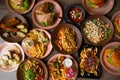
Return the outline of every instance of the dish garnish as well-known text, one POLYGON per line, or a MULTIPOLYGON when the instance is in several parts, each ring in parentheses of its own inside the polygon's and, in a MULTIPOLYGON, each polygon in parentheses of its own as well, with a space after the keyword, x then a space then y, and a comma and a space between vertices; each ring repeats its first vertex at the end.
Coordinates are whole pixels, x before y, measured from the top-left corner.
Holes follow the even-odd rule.
POLYGON ((83 14, 82 10, 78 9, 80 8, 74 7, 71 9, 70 8, 69 15, 70 19, 74 22, 81 22, 82 18, 83 18, 83 14))
POLYGON ((103 22, 100 18, 96 18, 96 19, 86 21, 83 29, 83 33, 84 35, 89 41, 95 43, 93 44, 97 44, 103 41, 108 38, 109 34, 113 31, 110 29, 110 24, 108 23, 103 22))
POLYGON ((35 10, 36 16, 42 19, 39 19, 37 18, 40 25, 47 27, 54 24, 57 18, 57 12, 53 11, 55 10, 55 7, 53 3, 49 2, 44 2, 46 3, 43 3, 37 6, 35 10))
POLYGON ((72 28, 68 27, 61 27, 58 32, 57 35, 57 37, 54 43, 58 44, 56 45, 61 49, 59 50, 63 50, 67 52, 70 52, 76 48, 77 48, 77 44, 76 33, 72 28))
POLYGON ((10 0, 10 4, 13 9, 17 10, 24 11, 28 10, 30 6, 31 0, 10 0))
MULTIPOLYGON (((47 75, 43 67, 44 67, 42 63, 41 65, 41 61, 40 63, 39 60, 33 59, 29 59, 25 60, 21 65, 20 63, 19 70, 21 70, 23 75, 22 74, 23 80, 46 80, 45 77, 45 75, 47 75)), ((17 74, 19 74, 18 72, 17 74)), ((20 73, 20 75, 21 75, 21 74, 20 73)))
POLYGON ((94 8, 98 8, 104 5, 105 1, 106 0, 87 0, 87 4, 88 3, 90 7, 94 8))
POLYGON ((17 18, 13 17, 14 18, 11 18, 7 21, 3 23, 0 24, 0 28, 4 30, 4 33, 2 35, 7 38, 8 37, 13 37, 17 36, 21 37, 25 37, 25 35, 26 35, 28 31, 26 25, 23 23, 17 18))
MULTIPOLYGON (((68 57, 63 55, 58 55, 60 56, 57 56, 50 60, 48 63, 50 74, 50 80, 75 80, 75 75, 76 77, 77 69, 76 71, 77 68, 73 59, 74 58, 69 57, 69 58, 68 57), (67 66, 63 66, 65 65, 64 61, 66 60, 64 59, 71 59, 69 60, 72 61, 72 65, 68 67, 69 66, 65 67, 67 66)), ((70 64, 68 63, 66 62, 66 64, 70 64)))
POLYGON ((115 18, 114 22, 113 22, 115 26, 116 33, 119 37, 120 35, 120 17, 116 17, 118 18, 115 18))
POLYGON ((107 48, 105 51, 105 55, 107 56, 105 56, 107 61, 112 65, 118 68, 120 68, 120 61, 119 63, 120 55, 120 46, 116 46, 112 48, 107 48))
POLYGON ((94 47, 87 47, 89 48, 85 48, 81 51, 80 56, 80 66, 81 74, 83 77, 85 72, 95 74, 93 75, 98 76, 98 71, 99 59, 97 55, 96 55, 98 52, 98 48, 97 47, 93 48, 94 47))
POLYGON ((46 52, 48 48, 48 46, 50 42, 50 40, 47 34, 43 31, 38 30, 36 29, 37 30, 33 30, 27 34, 26 38, 25 38, 22 43, 24 49, 27 53, 27 54, 31 56, 29 57, 40 58, 45 55, 46 52))

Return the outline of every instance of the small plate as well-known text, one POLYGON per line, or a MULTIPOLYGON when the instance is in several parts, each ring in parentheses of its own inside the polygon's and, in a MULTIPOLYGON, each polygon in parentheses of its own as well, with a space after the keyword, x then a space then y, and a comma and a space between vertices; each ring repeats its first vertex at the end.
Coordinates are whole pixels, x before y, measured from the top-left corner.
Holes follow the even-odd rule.
MULTIPOLYGON (((120 17, 120 10, 115 13, 114 15, 112 16, 111 21, 114 22, 115 19, 118 17, 120 17)), ((120 39, 120 36, 117 35, 116 32, 117 32, 115 27, 115 35, 118 39, 120 39)), ((114 24, 114 23, 113 23, 114 24)), ((115 26, 115 25, 114 26, 115 26)))
MULTIPOLYGON (((57 60, 55 59, 61 56, 66 57, 64 58, 69 58, 73 61, 73 65, 72 66, 75 70, 76 73, 75 74, 73 79, 71 80, 76 80, 77 79, 78 71, 78 66, 77 62, 72 56, 59 53, 57 53, 57 54, 53 56, 49 59, 47 63, 47 64, 49 68, 49 64, 52 60, 53 61, 57 60)), ((49 75, 49 79, 52 80, 50 76, 49 75)))
POLYGON ((104 15, 110 12, 114 5, 115 0, 106 0, 104 5, 99 8, 95 9, 96 8, 92 8, 88 5, 87 0, 82 0, 82 4, 83 6, 90 15, 104 15))
POLYGON ((106 44, 112 39, 114 31, 114 28, 112 23, 107 17, 99 15, 96 15, 88 17, 84 22, 83 22, 81 27, 79 28, 81 28, 81 32, 83 37, 85 41, 85 43, 96 46, 101 46, 106 44), (105 24, 109 24, 110 25, 110 29, 112 32, 108 35, 107 39, 104 40, 96 44, 88 40, 85 36, 83 30, 84 26, 86 21, 96 19, 98 18, 104 22, 105 24))
MULTIPOLYGON (((24 69, 20 67, 23 66, 24 63, 29 60, 32 61, 38 62, 39 63, 39 67, 40 66, 43 68, 44 72, 44 80, 48 80, 48 71, 46 66, 41 60, 32 58, 27 58, 29 59, 24 60, 19 66, 17 70, 16 76, 17 74, 17 80, 27 80, 25 79, 24 79, 24 75, 25 75, 22 69, 24 69)), ((33 66, 33 68, 34 68, 34 67, 33 66)), ((30 74, 30 73, 29 72, 29 74, 30 74)), ((30 78, 30 75, 29 76, 30 78)), ((41 76, 40 75, 40 77, 41 77, 41 76)))
POLYGON ((35 0, 29 0, 27 1, 31 1, 28 9, 29 10, 23 11, 15 9, 14 10, 10 3, 11 0, 6 0, 6 4, 9 10, 16 13, 21 14, 25 14, 29 12, 30 12, 34 5, 35 4, 35 0))
POLYGON ((79 4, 71 4, 73 5, 69 5, 64 11, 64 18, 65 22, 72 24, 76 26, 80 26, 82 21, 84 20, 85 16, 85 11, 83 7, 79 4), (79 22, 75 22, 71 20, 69 15, 72 8, 73 9, 74 8, 77 8, 81 11, 82 15, 81 20, 79 22))
POLYGON ((79 48, 81 45, 82 41, 82 37, 80 32, 78 28, 77 28, 73 25, 65 23, 63 24, 61 24, 58 26, 53 30, 51 38, 53 46, 58 52, 65 54, 72 54, 76 52, 79 48), (56 42, 55 44, 56 39, 60 36, 57 36, 59 31, 61 28, 69 28, 73 30, 74 32, 75 30, 76 38, 75 36, 76 40, 77 45, 76 43, 76 48, 75 48, 71 51, 68 52, 63 49, 60 49, 57 44, 56 42))
MULTIPOLYGON (((51 36, 49 32, 47 32, 46 30, 43 30, 43 29, 38 29, 38 28, 33 29, 28 33, 29 34, 30 32, 33 32, 35 30, 41 31, 44 32, 46 35, 48 37, 49 41, 48 45, 47 45, 47 49, 43 56, 39 57, 38 59, 42 59, 46 57, 50 54, 51 51, 52 51, 51 36)), ((25 51, 25 54, 29 57, 33 58, 32 56, 29 54, 28 49, 31 49, 31 48, 27 48, 27 46, 25 42, 27 39, 30 39, 30 37, 34 37, 31 34, 29 38, 26 38, 27 36, 23 39, 23 41, 22 41, 22 46, 24 51, 25 51)), ((36 58, 35 56, 34 58, 36 58)), ((33 45, 35 45, 33 44, 33 45)), ((34 40, 33 40, 34 41, 34 40)), ((33 42, 34 43, 34 42, 33 42)), ((38 43, 37 43, 38 44, 38 43)))
MULTIPOLYGON (((26 27, 24 28, 28 29, 28 24, 25 18, 22 16, 18 14, 9 14, 5 16, 1 19, 0 24, 4 24, 4 23, 8 22, 9 19, 14 18, 18 19, 21 23, 22 21, 22 24, 26 27)), ((3 33, 7 30, 5 30, 1 28, 0 29, 0 34, 3 39, 8 42, 19 42, 25 37, 16 36, 18 35, 11 37, 10 36, 8 37, 3 36, 3 33)))
POLYGON ((38 27, 42 29, 48 29, 46 30, 51 29, 55 27, 61 22, 61 19, 63 15, 62 9, 58 2, 54 0, 42 0, 38 2, 35 6, 32 11, 32 19, 35 25, 38 27), (36 15, 35 11, 38 6, 46 2, 49 2, 53 4, 54 4, 55 7, 53 8, 55 8, 54 11, 54 12, 58 13, 58 17, 54 24, 46 27, 41 25, 40 26, 39 20, 41 20, 41 17, 36 15))
POLYGON ((6 72, 11 72, 16 71, 19 65, 24 59, 25 55, 24 57, 24 52, 21 46, 17 43, 11 43, 5 42, 1 44, 0 47, 0 57, 4 55, 6 55, 6 53, 10 50, 19 50, 15 47, 18 47, 20 51, 21 57, 20 55, 21 59, 20 62, 18 64, 6 67, 4 67, 0 66, 0 70, 6 72))
POLYGON ((113 66, 107 62, 104 56, 105 56, 104 51, 108 48, 112 48, 116 46, 120 46, 120 42, 112 42, 104 46, 100 54, 100 57, 101 63, 104 69, 108 72, 114 75, 120 76, 120 69, 113 66))
POLYGON ((80 47, 78 51, 79 61, 79 70, 78 77, 82 78, 80 77, 85 78, 89 78, 96 79, 100 79, 102 75, 102 67, 100 61, 100 54, 102 47, 101 47, 90 45, 84 43, 83 42, 82 47, 80 47), (80 64, 81 61, 80 56, 81 58, 80 54, 82 51, 82 49, 83 51, 85 47, 85 49, 88 48, 92 48, 93 49, 97 48, 98 50, 96 54, 96 56, 99 60, 98 65, 98 67, 96 71, 97 71, 98 75, 96 77, 93 73, 89 73, 85 71, 84 70, 84 75, 82 77, 81 73, 80 64))

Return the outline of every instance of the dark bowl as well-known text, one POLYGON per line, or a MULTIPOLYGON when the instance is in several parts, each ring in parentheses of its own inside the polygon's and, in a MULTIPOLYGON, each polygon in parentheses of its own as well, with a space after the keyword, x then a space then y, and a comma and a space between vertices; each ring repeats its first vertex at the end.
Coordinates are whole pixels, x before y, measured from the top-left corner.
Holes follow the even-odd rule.
POLYGON ((32 19, 35 25, 40 28, 43 29, 47 29, 48 30, 54 28, 60 23, 62 19, 61 19, 63 15, 62 9, 60 5, 57 1, 53 0, 40 0, 35 6, 32 11, 32 19), (53 24, 46 27, 42 25, 41 26, 39 22, 41 19, 41 17, 36 14, 35 11, 38 6, 46 2, 49 2, 53 4, 55 7, 54 12, 58 13, 58 16, 56 20, 53 24))
POLYGON ((84 22, 83 22, 81 27, 80 27, 83 38, 86 44, 88 44, 96 46, 101 46, 106 44, 112 39, 114 31, 114 28, 112 23, 107 17, 99 15, 96 15, 88 17, 84 22), (99 18, 101 20, 106 24, 106 23, 110 25, 110 29, 112 32, 108 35, 107 39, 102 40, 104 41, 99 42, 96 44, 87 39, 85 35, 84 34, 83 29, 86 22, 86 21, 95 19, 99 18))
POLYGON ((41 60, 32 58, 27 58, 29 59, 24 60, 19 66, 17 70, 17 75, 16 73, 17 77, 17 80, 26 80, 24 79, 24 75, 23 72, 24 74, 23 69, 22 71, 20 66, 24 64, 24 62, 26 62, 28 60, 33 60, 39 62, 40 66, 44 69, 44 73, 45 79, 43 80, 48 80, 48 71, 46 66, 41 60))
POLYGON ((16 13, 21 14, 25 14, 31 11, 35 3, 35 0, 28 0, 31 1, 29 7, 26 11, 23 11, 16 9, 13 8, 10 3, 10 0, 6 0, 6 4, 9 10, 16 13))
POLYGON ((72 54, 76 52, 79 48, 81 45, 82 41, 82 37, 80 31, 77 29, 79 28, 77 28, 73 25, 65 23, 63 24, 61 24, 54 29, 52 33, 51 39, 53 46, 55 49, 56 50, 61 53, 66 54, 72 54), (64 27, 67 27, 70 28, 75 31, 76 35, 76 39, 77 43, 76 48, 75 47, 72 51, 68 52, 62 49, 61 51, 60 49, 56 43, 55 42, 58 36, 57 35, 60 29, 60 28, 64 27))
MULTIPOLYGON (((7 21, 12 18, 16 18, 20 20, 26 27, 27 28, 28 28, 28 24, 25 18, 22 16, 18 14, 11 14, 4 16, 1 20, 0 24, 3 23, 7 22, 7 21)), ((3 39, 8 42, 19 42, 25 37, 20 37, 16 35, 17 36, 11 37, 7 37, 3 36, 3 33, 6 31, 0 28, 0 34, 3 39)))
POLYGON ((65 8, 64 13, 64 18, 65 22, 72 24, 76 26, 80 26, 82 21, 84 20, 86 14, 84 8, 79 4, 71 4, 73 5, 69 5, 69 6, 65 8), (79 11, 80 9, 82 13, 82 17, 80 21, 79 22, 75 22, 71 20, 69 14, 71 9, 73 9, 74 8, 79 8, 79 11))

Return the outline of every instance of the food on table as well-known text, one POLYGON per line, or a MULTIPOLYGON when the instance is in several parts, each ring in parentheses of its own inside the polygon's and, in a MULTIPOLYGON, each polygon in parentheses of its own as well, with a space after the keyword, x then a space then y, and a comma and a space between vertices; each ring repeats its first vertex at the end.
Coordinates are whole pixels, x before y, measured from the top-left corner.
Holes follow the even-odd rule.
POLYGON ((114 22, 116 33, 119 37, 120 35, 120 17, 117 17, 114 21, 114 22))
POLYGON ((24 49, 27 53, 29 55, 32 57, 36 58, 40 58, 46 54, 44 53, 46 53, 49 42, 50 42, 48 37, 46 33, 42 31, 38 30, 34 30, 32 31, 29 33, 28 33, 26 37, 23 41, 23 47, 24 49))
POLYGON ((21 52, 18 46, 14 45, 10 46, 11 48, 12 49, 8 48, 10 49, 3 51, 1 51, 0 60, 0 67, 4 68, 8 68, 16 66, 20 63, 22 57, 21 52))
POLYGON ((83 17, 83 15, 82 10, 76 7, 72 8, 71 8, 69 12, 70 21, 71 20, 74 22, 81 22, 81 21, 83 17))
POLYGON ((85 71, 88 73, 92 73, 96 76, 98 76, 97 69, 98 69, 99 59, 96 54, 97 54, 98 50, 98 48, 97 47, 93 48, 91 47, 87 47, 89 48, 85 48, 81 51, 80 56, 80 61, 81 59, 80 63, 81 75, 84 76, 85 71))
POLYGON ((12 8, 16 10, 25 11, 29 9, 31 0, 10 0, 10 4, 12 8))
MULTIPOLYGON (((76 80, 74 79, 76 72, 75 68, 76 70, 76 68, 72 59, 70 58, 69 58, 72 62, 73 63, 71 67, 67 68, 69 67, 64 66, 64 63, 63 63, 66 58, 69 59, 67 57, 63 56, 59 56, 51 60, 48 64, 50 75, 51 80, 76 80)), ((68 64, 68 63, 67 62, 67 64, 68 64)))
POLYGON ((84 26, 83 29, 83 33, 84 35, 89 41, 95 43, 93 44, 97 44, 103 41, 108 38, 109 34, 113 31, 110 29, 110 25, 108 22, 107 24, 102 21, 101 19, 97 18, 95 19, 86 21, 84 26))
POLYGON ((61 27, 58 32, 57 34, 57 38, 56 38, 55 42, 61 51, 62 50, 63 50, 67 52, 71 52, 72 51, 76 48, 77 48, 77 41, 76 36, 77 38, 76 33, 72 28, 68 27, 61 27))
POLYGON ((18 19, 14 17, 12 18, 11 18, 7 21, 3 23, 0 24, 0 28, 4 30, 4 33, 2 35, 5 37, 13 37, 17 36, 21 37, 25 37, 26 33, 28 32, 27 28, 24 23, 23 23, 18 19))
POLYGON ((38 16, 38 21, 40 24, 41 25, 46 27, 54 24, 56 20, 57 16, 57 14, 54 10, 55 8, 54 4, 53 4, 49 2, 46 2, 38 6, 37 7, 35 11, 36 15, 37 18, 38 16))
POLYGON ((105 51, 105 55, 107 56, 105 56, 107 61, 112 65, 118 68, 120 68, 120 60, 119 62, 120 56, 120 46, 116 46, 112 48, 107 48, 105 51))
POLYGON ((20 65, 20 69, 22 70, 24 78, 24 80, 45 80, 45 74, 44 69, 40 62, 37 60, 33 59, 29 59, 27 60, 20 65))
POLYGON ((87 2, 89 5, 90 6, 93 8, 98 8, 104 5, 105 1, 106 0, 87 0, 87 2))
POLYGON ((70 67, 73 65, 72 60, 68 58, 67 58, 65 59, 64 59, 63 63, 65 67, 69 68, 70 67))

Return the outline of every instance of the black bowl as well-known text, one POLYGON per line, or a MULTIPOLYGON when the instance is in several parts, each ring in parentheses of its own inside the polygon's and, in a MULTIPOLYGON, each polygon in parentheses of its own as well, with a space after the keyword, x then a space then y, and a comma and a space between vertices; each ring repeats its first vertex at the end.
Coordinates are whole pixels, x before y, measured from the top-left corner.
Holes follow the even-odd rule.
POLYGON ((70 5, 65 9, 64 14, 64 18, 65 22, 72 24, 76 26, 80 26, 82 21, 84 20, 86 14, 84 8, 79 4, 74 4, 70 5), (78 22, 73 22, 70 18, 69 13, 72 8, 79 8, 82 12, 82 19, 78 22))

